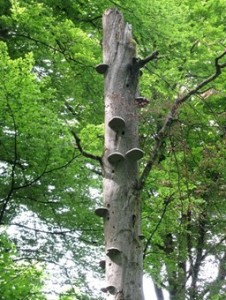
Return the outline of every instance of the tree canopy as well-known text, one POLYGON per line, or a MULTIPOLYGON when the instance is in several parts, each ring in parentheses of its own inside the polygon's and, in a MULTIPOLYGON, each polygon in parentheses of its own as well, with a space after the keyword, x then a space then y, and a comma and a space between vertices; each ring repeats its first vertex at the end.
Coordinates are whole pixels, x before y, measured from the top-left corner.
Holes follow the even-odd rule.
POLYGON ((0 5, 0 219, 0 243, 2 268, 7 271, 0 278, 0 290, 3 299, 48 299, 49 290, 41 292, 41 285, 45 269, 54 268, 58 284, 67 287, 56 296, 61 299, 91 299, 102 295, 98 288, 90 287, 89 276, 103 277, 98 262, 102 257, 103 234, 102 223, 93 212, 102 202, 102 177, 100 159, 103 152, 104 111, 103 94, 103 78, 95 72, 95 66, 102 61, 102 30, 101 19, 105 8, 116 7, 122 11, 127 22, 132 24, 138 57, 143 58, 158 50, 158 56, 143 68, 140 80, 140 93, 150 102, 139 110, 140 145, 145 154, 140 163, 140 186, 142 198, 142 215, 144 258, 144 271, 152 277, 160 300, 163 287, 168 290, 172 299, 223 299, 226 292, 225 280, 226 276, 225 234, 226 184, 226 82, 225 1, 205 0, 201 1, 185 0, 165 0, 103 1, 1 0, 0 5), (5 289, 13 279, 15 283, 13 289, 5 289), (26 294, 30 290, 34 295, 26 294), (24 261, 21 265, 16 260, 24 261))

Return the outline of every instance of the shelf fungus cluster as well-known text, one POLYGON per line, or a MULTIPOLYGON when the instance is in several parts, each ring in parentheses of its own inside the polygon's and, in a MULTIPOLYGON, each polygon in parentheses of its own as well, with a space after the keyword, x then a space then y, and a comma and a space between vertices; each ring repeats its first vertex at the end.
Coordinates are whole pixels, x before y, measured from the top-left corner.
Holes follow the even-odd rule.
POLYGON ((105 286, 102 290, 105 294, 105 300, 144 300, 142 287, 143 269, 142 235, 141 230, 141 214, 140 191, 137 184, 138 180, 138 166, 137 161, 143 157, 144 153, 139 147, 138 119, 138 108, 142 108, 149 103, 148 99, 139 96, 139 80, 141 69, 150 61, 157 58, 158 52, 156 51, 144 59, 136 58, 136 43, 133 44, 132 27, 124 21, 123 15, 116 9, 107 9, 103 16, 103 62, 95 68, 98 73, 104 75, 104 91, 105 127, 104 150, 101 162, 103 173, 103 206, 95 210, 96 215, 103 219, 105 242, 105 258, 100 262, 100 266, 105 272, 105 286))
MULTIPOLYGON (((136 161, 142 158, 144 154, 144 152, 140 149, 136 147, 130 149, 124 154, 121 153, 117 150, 114 151, 108 155, 108 159, 109 163, 114 164, 122 161, 126 159, 136 161)), ((111 129, 115 131, 116 136, 116 140, 120 140, 121 139, 117 138, 117 135, 120 135, 120 138, 125 135, 126 131, 125 121, 122 117, 118 116, 115 116, 110 120, 108 124, 111 129)))
MULTIPOLYGON (((143 157, 144 153, 141 149, 135 147, 131 149, 130 149, 125 153, 124 154, 117 150, 116 150, 112 152, 108 155, 108 160, 110 164, 114 164, 122 161, 126 159, 126 158, 130 160, 136 161, 141 159, 143 157)), ((115 116, 108 122, 108 126, 114 131, 116 135, 121 135, 121 136, 125 135, 125 131, 126 123, 124 119, 120 116, 115 116)), ((95 67, 96 71, 100 74, 106 74, 107 71, 109 67, 109 65, 104 63, 101 63, 95 67)), ((145 98, 141 97, 136 97, 135 100, 138 104, 138 106, 145 106, 145 105, 150 102, 145 98)))
MULTIPOLYGON (((105 192, 105 207, 100 207, 95 210, 95 214, 103 219, 106 228, 110 228, 112 237, 108 243, 106 243, 105 260, 101 260, 99 264, 100 268, 106 272, 107 269, 109 273, 116 273, 118 278, 122 277, 122 270, 121 266, 125 264, 129 265, 134 263, 134 259, 131 259, 132 263, 129 263, 129 257, 122 245, 120 239, 120 235, 122 234, 126 236, 130 234, 129 240, 135 233, 138 243, 144 238, 143 235, 138 232, 134 229, 134 223, 137 219, 136 215, 132 214, 130 218, 131 225, 125 225, 126 229, 122 229, 115 221, 116 210, 122 219, 125 215, 122 207, 120 213, 117 207, 117 202, 122 200, 120 196, 107 196, 108 192, 105 192)), ((106 123, 107 129, 110 133, 112 144, 111 151, 108 147, 108 152, 106 156, 106 160, 108 163, 108 169, 111 173, 110 180, 117 182, 119 179, 119 170, 129 168, 130 162, 136 162, 142 158, 144 154, 143 151, 135 146, 138 144, 137 139, 130 139, 130 143, 127 143, 127 139, 131 134, 127 133, 129 129, 126 121, 128 117, 124 119, 122 116, 117 115, 108 119, 106 123)), ((123 289, 120 283, 114 280, 111 280, 111 274, 107 278, 107 285, 100 290, 108 295, 114 295, 115 299, 122 299, 117 296, 122 294, 123 289)))

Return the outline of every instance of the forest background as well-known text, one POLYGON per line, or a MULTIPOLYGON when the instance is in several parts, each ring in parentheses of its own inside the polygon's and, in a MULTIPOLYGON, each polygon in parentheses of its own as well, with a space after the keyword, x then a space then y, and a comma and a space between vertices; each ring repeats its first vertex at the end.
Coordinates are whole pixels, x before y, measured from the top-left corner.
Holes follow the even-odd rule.
POLYGON ((97 158, 103 154, 103 125, 104 119, 103 78, 95 72, 95 66, 102 61, 102 29, 101 20, 104 10, 110 7, 117 7, 132 26, 138 56, 142 58, 157 50, 160 54, 144 68, 140 81, 140 92, 150 103, 139 109, 140 146, 146 154, 140 163, 140 174, 146 179, 142 192, 142 225, 144 237, 144 272, 153 279, 158 300, 162 298, 162 289, 167 289, 172 299, 207 299, 218 300, 225 299, 226 289, 226 236, 225 232, 226 188, 226 100, 226 74, 224 70, 226 66, 226 6, 225 1, 162 0, 104 1, 1 0, 0 5, 0 224, 0 292, 2 299, 48 299, 49 295, 55 294, 57 299, 102 299, 102 293, 87 282, 88 277, 104 278, 98 263, 103 257, 103 223, 94 213, 94 209, 102 205, 102 172, 97 158), (58 285, 65 287, 62 292, 43 290, 50 268, 58 285), (166 123, 162 146, 156 150, 156 137, 166 123), (172 115, 171 123, 167 122, 172 115))

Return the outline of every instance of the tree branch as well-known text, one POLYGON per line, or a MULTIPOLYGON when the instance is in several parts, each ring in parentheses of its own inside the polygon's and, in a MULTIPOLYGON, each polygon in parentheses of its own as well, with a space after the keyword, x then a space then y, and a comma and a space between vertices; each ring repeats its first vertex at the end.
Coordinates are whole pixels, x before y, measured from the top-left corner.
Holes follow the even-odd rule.
POLYGON ((196 258, 195 263, 191 267, 190 271, 192 276, 191 278, 191 282, 190 293, 192 296, 192 300, 194 296, 194 299, 197 292, 197 285, 198 275, 200 271, 201 264, 203 260, 204 242, 205 242, 206 232, 206 228, 207 216, 205 212, 204 212, 199 216, 198 233, 198 237, 196 249, 197 249, 196 258))
POLYGON ((71 130, 71 132, 75 140, 77 147, 80 152, 84 157, 89 158, 93 160, 94 160, 98 161, 102 166, 102 160, 100 156, 97 156, 87 152, 83 149, 81 145, 81 141, 80 139, 75 132, 71 130))
POLYGON ((67 61, 71 61, 76 63, 84 67, 92 68, 93 70, 93 66, 84 64, 84 63, 79 60, 76 59, 71 56, 68 52, 66 53, 67 48, 65 47, 61 44, 59 42, 56 38, 55 41, 58 47, 57 48, 48 44, 45 42, 37 39, 29 35, 26 35, 22 33, 14 33, 14 36, 25 38, 34 42, 37 44, 43 45, 44 46, 49 49, 59 53, 63 55, 66 60, 67 61))
POLYGON ((10 188, 8 194, 2 202, 3 203, 1 208, 0 215, 0 224, 2 224, 5 212, 10 201, 11 200, 15 185, 15 177, 16 165, 18 160, 17 145, 17 127, 15 117, 12 109, 9 103, 8 97, 6 95, 7 99, 7 106, 12 119, 14 130, 14 155, 11 173, 11 181, 10 188))
POLYGON ((78 157, 78 155, 74 156, 73 154, 73 157, 67 162, 63 165, 53 168, 49 170, 47 170, 47 168, 48 164, 47 163, 42 173, 40 174, 34 179, 20 186, 16 186, 15 185, 14 190, 17 190, 31 186, 39 180, 40 178, 49 173, 51 173, 58 170, 62 169, 66 167, 74 160, 78 157))
POLYGON ((75 233, 80 230, 78 230, 72 229, 74 230, 54 230, 50 231, 42 229, 33 228, 22 224, 20 223, 11 223, 10 226, 14 226, 22 228, 26 230, 30 230, 36 232, 48 234, 55 235, 63 235, 71 233, 75 233))
POLYGON ((209 255, 214 254, 217 247, 222 245, 224 241, 225 243, 226 239, 226 236, 223 236, 218 243, 217 243, 213 245, 207 250, 206 251, 202 256, 202 261, 209 255))
POLYGON ((174 103, 170 111, 166 117, 165 121, 162 127, 159 131, 157 135, 156 141, 153 149, 151 152, 149 159, 142 173, 138 184, 138 188, 141 189, 144 185, 154 164, 158 157, 159 152, 167 136, 169 130, 178 111, 181 105, 193 95, 197 94, 198 91, 221 75, 222 71, 222 69, 226 67, 226 62, 220 64, 219 62, 226 54, 226 49, 222 54, 215 58, 215 72, 210 76, 197 85, 194 89, 190 90, 187 94, 179 96, 174 103))
POLYGON ((157 50, 155 51, 151 54, 145 58, 143 59, 138 60, 136 64, 136 67, 139 69, 143 67, 149 62, 152 60, 156 59, 158 57, 159 53, 157 50))
MULTIPOLYGON (((64 230, 48 231, 43 229, 39 229, 27 226, 20 223, 11 223, 10 226, 13 226, 22 228, 26 231, 27 230, 32 231, 38 233, 42 233, 54 235, 61 235, 78 234, 81 232, 100 232, 100 229, 98 229, 92 228, 94 229, 82 227, 83 224, 79 224, 77 229, 69 230, 64 230)), ((79 235, 78 239, 82 240, 79 235)), ((30 249, 26 250, 29 251, 29 250, 30 249)), ((35 249, 34 251, 36 251, 35 249)))
POLYGON ((154 282, 153 281, 156 297, 157 295, 157 300, 164 300, 164 298, 163 289, 160 287, 154 282))
POLYGON ((224 253, 223 257, 219 259, 218 271, 218 275, 217 275, 216 279, 209 283, 209 284, 204 290, 201 295, 203 299, 207 293, 208 293, 210 297, 209 299, 212 297, 210 296, 214 296, 216 290, 218 291, 221 289, 225 282, 226 274, 226 253, 224 253))
POLYGON ((155 233, 158 229, 160 225, 162 222, 164 216, 167 210, 167 208, 170 203, 173 199, 173 195, 175 194, 173 194, 169 195, 165 200, 164 198, 164 207, 160 218, 158 222, 147 241, 143 251, 143 259, 145 259, 145 256, 146 258, 148 248, 155 233))

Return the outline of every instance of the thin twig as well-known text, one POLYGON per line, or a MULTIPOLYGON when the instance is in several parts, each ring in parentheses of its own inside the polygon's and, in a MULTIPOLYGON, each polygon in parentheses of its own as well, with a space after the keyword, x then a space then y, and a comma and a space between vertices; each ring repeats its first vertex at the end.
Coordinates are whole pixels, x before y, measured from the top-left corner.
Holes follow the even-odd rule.
POLYGON ((97 156, 87 152, 83 149, 81 145, 81 141, 80 139, 75 132, 71 130, 71 132, 75 140, 77 147, 80 152, 84 157, 92 159, 98 161, 102 166, 102 160, 100 156, 97 156))
POLYGON ((148 248, 155 233, 158 229, 163 220, 163 218, 167 210, 167 208, 170 203, 173 199, 173 197, 174 193, 170 195, 165 199, 164 200, 164 207, 160 218, 154 229, 150 235, 150 236, 147 241, 143 251, 143 259, 145 259, 145 256, 146 258, 148 248))
POLYGON ((75 59, 70 55, 69 56, 66 52, 67 49, 62 47, 57 39, 55 39, 55 41, 58 46, 58 48, 54 47, 43 41, 42 41, 30 36, 31 35, 26 35, 21 33, 17 33, 13 35, 15 36, 22 37, 30 40, 36 43, 44 46, 49 49, 59 53, 62 54, 67 61, 72 61, 84 67, 88 67, 93 69, 93 66, 84 64, 84 63, 80 61, 75 59))
POLYGON ((35 183, 42 177, 47 174, 51 173, 55 171, 60 170, 67 167, 70 164, 78 157, 80 156, 78 155, 73 155, 73 157, 67 162, 63 165, 53 168, 49 170, 47 170, 48 162, 46 165, 42 173, 39 175, 34 179, 30 181, 23 185, 19 186, 15 186, 14 189, 15 190, 17 190, 31 186, 35 183))

